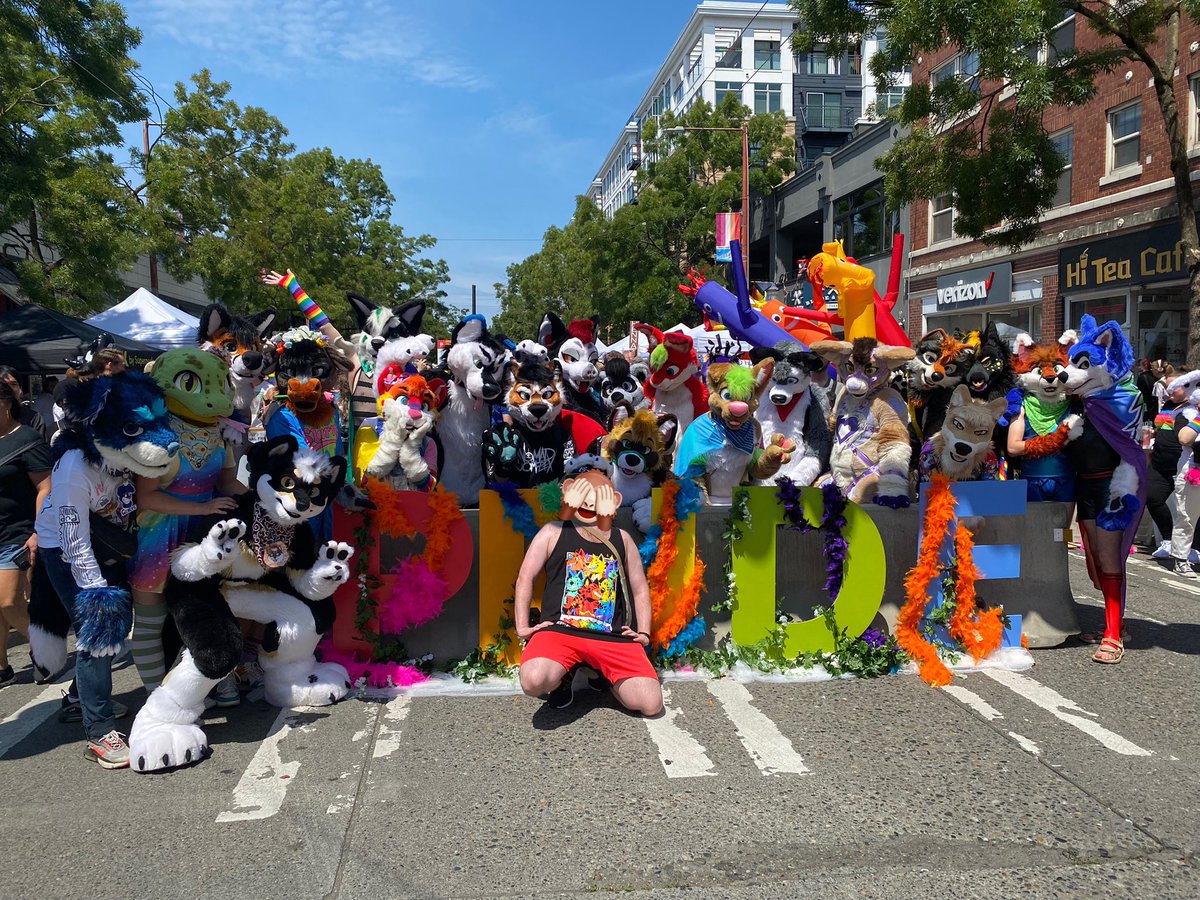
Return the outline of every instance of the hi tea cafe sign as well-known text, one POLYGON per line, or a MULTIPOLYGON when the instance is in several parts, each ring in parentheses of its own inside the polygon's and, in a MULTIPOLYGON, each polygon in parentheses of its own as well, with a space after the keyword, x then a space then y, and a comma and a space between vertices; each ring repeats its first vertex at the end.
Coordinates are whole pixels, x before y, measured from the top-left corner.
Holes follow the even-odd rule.
POLYGON ((1007 262, 937 277, 936 310, 940 312, 952 312, 957 310, 1007 302, 1011 299, 1012 285, 1012 264, 1007 262))

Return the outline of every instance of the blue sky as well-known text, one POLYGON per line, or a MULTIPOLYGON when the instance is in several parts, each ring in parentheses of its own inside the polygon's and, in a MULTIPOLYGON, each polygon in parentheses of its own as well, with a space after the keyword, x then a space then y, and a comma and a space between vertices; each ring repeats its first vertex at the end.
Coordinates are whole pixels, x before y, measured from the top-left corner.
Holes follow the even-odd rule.
MULTIPOLYGON (((450 264, 449 302, 468 307, 472 282, 479 286, 480 311, 490 316, 498 311, 492 284, 504 280, 505 266, 536 251, 545 228, 568 221, 576 194, 584 192, 696 4, 690 0, 569 0, 530 2, 335 0, 125 0, 129 21, 143 31, 143 42, 134 55, 160 94, 170 97, 172 85, 204 67, 231 84, 238 103, 262 106, 283 121, 299 149, 329 145, 338 155, 372 159, 381 166, 396 198, 393 217, 410 233, 428 233, 440 239, 435 252, 450 264)), ((280 267, 301 261, 279 260, 280 267)))

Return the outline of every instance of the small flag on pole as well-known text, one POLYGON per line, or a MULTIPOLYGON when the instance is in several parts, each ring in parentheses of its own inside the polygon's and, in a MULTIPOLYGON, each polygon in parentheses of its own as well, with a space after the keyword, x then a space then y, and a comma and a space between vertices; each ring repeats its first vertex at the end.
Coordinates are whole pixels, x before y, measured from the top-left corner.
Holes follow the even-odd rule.
POLYGON ((716 262, 731 262, 732 258, 729 241, 740 238, 741 224, 741 213, 717 213, 715 229, 716 245, 716 253, 715 258, 716 262))

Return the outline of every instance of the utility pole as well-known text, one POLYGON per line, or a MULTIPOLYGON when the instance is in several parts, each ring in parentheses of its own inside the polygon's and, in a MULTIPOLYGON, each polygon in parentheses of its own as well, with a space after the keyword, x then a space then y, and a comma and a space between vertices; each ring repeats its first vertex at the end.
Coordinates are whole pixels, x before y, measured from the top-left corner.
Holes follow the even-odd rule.
POLYGON ((477 286, 472 283, 471 290, 471 312, 473 315, 477 313, 477 286))
MULTIPOLYGON (((147 177, 146 182, 146 195, 143 199, 143 203, 148 203, 148 173, 151 149, 149 138, 149 130, 151 123, 148 118, 143 120, 143 145, 147 177)), ((153 294, 158 295, 159 289, 156 253, 151 249, 149 256, 150 289, 153 294)))

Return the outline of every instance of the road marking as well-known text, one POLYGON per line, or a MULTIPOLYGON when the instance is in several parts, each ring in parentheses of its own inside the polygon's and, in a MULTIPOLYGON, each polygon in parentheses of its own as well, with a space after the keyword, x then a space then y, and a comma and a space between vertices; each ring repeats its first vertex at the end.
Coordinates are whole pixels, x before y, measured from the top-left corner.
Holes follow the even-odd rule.
POLYGON ((998 669, 985 669, 982 673, 1047 711, 1060 720, 1069 724, 1098 741, 1108 749, 1118 754, 1130 756, 1152 756, 1152 752, 1137 745, 1085 716, 1095 716, 1096 714, 1083 709, 1073 701, 1031 678, 1022 674, 998 669))
POLYGON ((1040 756, 1041 750, 1035 742, 1015 732, 1009 731, 1008 735, 1015 740, 1020 747, 1034 756, 1040 756))
POLYGON ((287 789, 300 767, 300 761, 283 762, 278 745, 299 723, 297 710, 285 708, 281 710, 237 784, 233 790, 234 810, 219 813, 216 823, 265 819, 278 813, 285 798, 287 789))
POLYGON ((676 722, 681 710, 671 705, 671 693, 664 685, 663 690, 664 715, 656 719, 644 719, 648 731, 655 744, 660 761, 668 778, 713 776, 717 774, 713 763, 706 753, 705 748, 689 732, 676 722))
POLYGON ((4 719, 0 723, 0 758, 59 710, 61 706, 52 702, 59 697, 63 690, 62 685, 52 684, 44 689, 38 696, 4 719))
POLYGON ((1200 587, 1180 581, 1163 577, 1158 579, 1159 582, 1174 588, 1196 595, 1200 595, 1200 587))
POLYGON ((991 721, 1002 719, 1003 715, 977 694, 963 687, 956 685, 947 685, 942 687, 942 690, 950 694, 967 706, 973 709, 986 720, 991 721))
POLYGON ((707 682, 709 692, 721 702, 727 716, 734 724, 737 735, 753 761, 763 775, 792 774, 806 774, 810 771, 804 764, 802 758, 794 749, 791 743, 768 717, 751 704, 752 697, 745 685, 727 678, 707 682))
POLYGON ((404 695, 395 698, 388 702, 384 708, 372 756, 374 758, 385 758, 391 756, 400 746, 401 725, 408 716, 411 697, 404 695))

